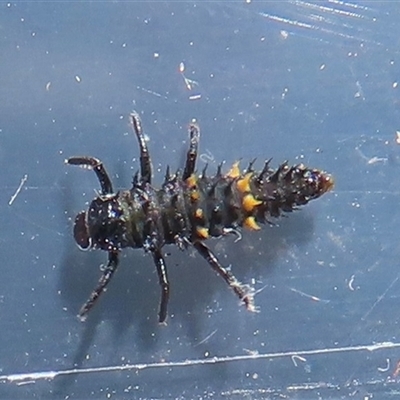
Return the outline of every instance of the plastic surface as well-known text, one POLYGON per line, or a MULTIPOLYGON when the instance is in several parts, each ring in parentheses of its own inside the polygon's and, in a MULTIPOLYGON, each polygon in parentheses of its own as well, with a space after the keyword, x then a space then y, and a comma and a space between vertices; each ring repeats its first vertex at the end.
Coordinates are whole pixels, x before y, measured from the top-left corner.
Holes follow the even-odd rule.
POLYGON ((2 258, 0 289, 0 398, 140 399, 343 398, 385 398, 398 389, 399 336, 398 321, 399 298, 400 148, 396 141, 399 124, 399 9, 396 2, 240 2, 16 2, 0 4, 0 84, 0 159, 2 174, 0 243, 2 258), (166 327, 157 326, 159 291, 153 260, 141 250, 125 250, 121 264, 109 288, 84 324, 75 316, 95 285, 107 255, 101 251, 81 252, 72 238, 72 219, 94 196, 99 185, 93 173, 64 165, 65 157, 90 154, 103 160, 117 188, 127 188, 138 165, 138 146, 128 126, 128 114, 133 108, 141 114, 153 161, 156 185, 160 183, 166 166, 182 167, 187 146, 187 124, 193 117, 201 124, 200 168, 208 161, 214 172, 219 161, 246 163, 256 157, 258 169, 271 156, 275 167, 285 159, 330 171, 336 178, 335 191, 257 233, 244 232, 241 242, 233 237, 212 241, 211 246, 242 281, 254 283, 259 314, 247 313, 224 283, 192 249, 184 253, 172 247, 165 247, 171 283, 170 316, 166 327))

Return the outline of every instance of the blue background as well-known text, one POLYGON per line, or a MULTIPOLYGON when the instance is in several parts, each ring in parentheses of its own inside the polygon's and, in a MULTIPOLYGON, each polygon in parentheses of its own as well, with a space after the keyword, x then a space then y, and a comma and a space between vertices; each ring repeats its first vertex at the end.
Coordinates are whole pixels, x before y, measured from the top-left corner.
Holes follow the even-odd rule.
POLYGON ((400 358, 399 318, 400 198, 400 149, 395 136, 399 129, 400 11, 397 2, 286 1, 154 2, 0 2, 0 164, 2 170, 0 200, 1 229, 0 332, 0 398, 116 399, 135 398, 229 399, 278 397, 297 398, 387 397, 398 388, 396 366, 400 358), (226 169, 236 160, 247 161, 257 157, 259 169, 264 159, 272 156, 275 167, 285 159, 330 171, 336 178, 336 190, 261 232, 245 232, 241 241, 234 244, 234 237, 209 242, 223 263, 231 266, 240 280, 255 283, 259 313, 251 314, 241 307, 224 283, 191 248, 185 254, 172 247, 165 247, 172 291, 167 328, 157 325, 159 289, 152 259, 140 250, 124 250, 121 265, 107 291, 83 325, 75 316, 99 278, 99 266, 107 257, 102 251, 83 253, 76 247, 71 233, 73 217, 94 197, 99 185, 93 173, 64 165, 64 159, 73 155, 93 155, 103 160, 117 188, 127 188, 138 165, 138 145, 129 129, 127 116, 132 109, 140 111, 154 164, 156 184, 160 184, 166 166, 182 167, 186 148, 188 122, 195 117, 202 127, 200 169, 207 160, 214 171, 219 161, 226 161, 226 169), (52 380, 42 379, 50 371, 113 366, 144 363, 149 369, 61 375, 52 380), (173 362, 229 357, 224 363, 173 367, 173 362), (40 372, 46 374, 15 382, 9 374, 40 372), (12 204, 8 204, 25 173, 28 179, 12 204), (308 350, 302 359, 278 354, 308 350), (235 362, 234 357, 251 354, 254 358, 235 362), (151 364, 166 361, 165 367, 151 368, 151 364), (189 88, 184 78, 194 81, 189 88), (374 351, 365 350, 378 343, 374 351))

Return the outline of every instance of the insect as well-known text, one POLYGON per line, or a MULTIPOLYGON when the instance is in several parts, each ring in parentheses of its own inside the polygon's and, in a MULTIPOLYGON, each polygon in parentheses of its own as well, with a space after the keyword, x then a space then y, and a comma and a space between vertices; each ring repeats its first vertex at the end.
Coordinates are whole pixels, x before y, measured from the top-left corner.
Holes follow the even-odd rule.
POLYGON ((82 250, 101 249, 108 252, 108 260, 97 285, 79 312, 80 319, 85 320, 87 315, 105 289, 117 269, 121 250, 128 247, 142 248, 152 256, 158 275, 161 292, 158 321, 165 324, 170 290, 166 265, 162 250, 165 244, 174 244, 183 250, 192 245, 217 274, 221 276, 249 311, 255 311, 254 292, 250 286, 241 283, 230 270, 224 267, 205 243, 205 239, 232 234, 240 235, 239 229, 243 227, 253 230, 260 230, 260 223, 267 223, 269 217, 278 217, 283 213, 290 212, 329 191, 333 186, 332 176, 320 170, 307 168, 303 164, 289 166, 286 161, 275 170, 270 167, 270 160, 266 161, 262 171, 256 172, 253 168, 254 160, 243 173, 239 168, 239 163, 235 163, 225 175, 220 164, 214 176, 207 176, 207 165, 200 174, 196 174, 196 164, 200 134, 198 123, 189 124, 189 146, 183 171, 171 174, 168 166, 162 187, 158 189, 152 185, 152 165, 140 118, 137 112, 131 112, 130 124, 139 144, 140 154, 140 171, 135 174, 131 189, 115 192, 102 162, 98 158, 84 156, 67 158, 66 163, 92 169, 99 180, 101 191, 92 201, 87 209, 76 216, 73 229, 75 241, 82 250))

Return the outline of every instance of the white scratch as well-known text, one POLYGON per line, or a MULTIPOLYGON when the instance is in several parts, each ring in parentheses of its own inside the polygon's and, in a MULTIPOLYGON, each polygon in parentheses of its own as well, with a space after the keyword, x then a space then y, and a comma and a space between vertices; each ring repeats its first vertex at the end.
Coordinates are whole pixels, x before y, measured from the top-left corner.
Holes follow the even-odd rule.
POLYGON ((399 274, 391 283, 383 293, 383 294, 379 296, 372 306, 367 312, 361 319, 363 321, 367 319, 367 318, 375 308, 384 298, 389 291, 395 284, 399 279, 399 274))
POLYGON ((173 362, 140 363, 134 364, 124 364, 112 366, 108 366, 87 368, 76 368, 72 369, 12 374, 0 376, 0 382, 7 383, 5 382, 19 384, 24 381, 35 380, 50 380, 60 376, 68 376, 81 374, 118 372, 132 370, 158 369, 159 368, 166 369, 184 367, 202 366, 254 360, 271 359, 298 356, 296 357, 313 356, 342 353, 383 350, 396 348, 400 348, 400 342, 381 342, 376 344, 341 347, 326 348, 298 351, 293 351, 270 353, 256 353, 252 354, 195 359, 173 362))
POLYGON ((168 97, 159 93, 142 87, 138 86, 137 85, 137 89, 141 90, 146 93, 153 95, 157 97, 160 97, 168 100, 168 97))
POLYGON ((290 290, 298 294, 299 294, 304 297, 311 299, 315 301, 322 302, 326 304, 330 302, 330 300, 324 299, 322 299, 316 296, 312 295, 310 295, 297 289, 289 287, 290 290))
POLYGON ((336 8, 323 6, 318 4, 308 3, 310 2, 296 1, 290 1, 298 6, 302 6, 310 9, 314 9, 319 11, 324 12, 335 15, 339 15, 348 17, 357 18, 361 19, 364 18, 361 14, 356 13, 343 10, 336 8))
POLYGON ((212 332, 202 340, 193 347, 196 347, 204 343, 210 339, 211 337, 215 335, 215 333, 219 330, 217 329, 216 329, 212 332))
POLYGON ((338 0, 328 0, 329 3, 337 4, 341 6, 345 6, 350 8, 366 10, 369 10, 369 8, 364 6, 353 3, 350 3, 338 0))
POLYGON ((13 194, 8 203, 10 205, 12 205, 16 198, 20 192, 23 186, 27 180, 28 179, 28 175, 26 173, 23 178, 22 178, 18 187, 15 193, 13 194))

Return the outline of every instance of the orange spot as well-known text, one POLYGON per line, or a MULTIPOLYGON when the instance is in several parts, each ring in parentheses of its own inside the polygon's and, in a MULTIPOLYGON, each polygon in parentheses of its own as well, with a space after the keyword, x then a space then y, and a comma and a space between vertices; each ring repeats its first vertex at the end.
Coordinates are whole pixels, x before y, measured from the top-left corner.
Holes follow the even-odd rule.
POLYGON ((190 197, 191 195, 191 200, 194 202, 198 200, 199 200, 200 195, 198 191, 194 190, 194 192, 193 190, 191 194, 190 197))
POLYGON ((239 161, 238 161, 234 163, 231 168, 227 175, 227 177, 229 177, 233 179, 238 178, 240 176, 239 161))
POLYGON ((256 222, 254 216, 248 216, 244 221, 244 226, 249 229, 252 230, 260 230, 261 228, 256 222))
POLYGON ((247 195, 243 197, 242 204, 243 207, 245 211, 250 212, 257 206, 262 204, 262 201, 258 200, 256 200, 252 194, 247 194, 247 195))
POLYGON ((197 183, 197 179, 195 175, 193 174, 189 176, 186 180, 186 184, 187 184, 189 188, 193 188, 196 187, 197 183))
POLYGON ((207 228, 202 227, 198 227, 196 230, 197 234, 198 237, 202 239, 207 239, 209 236, 209 232, 207 228))
POLYGON ((200 208, 198 208, 195 212, 195 217, 199 219, 201 219, 203 216, 203 210, 200 208))
POLYGON ((252 172, 249 172, 242 178, 238 180, 236 184, 239 191, 243 193, 252 191, 251 190, 250 185, 250 181, 253 174, 252 172))

